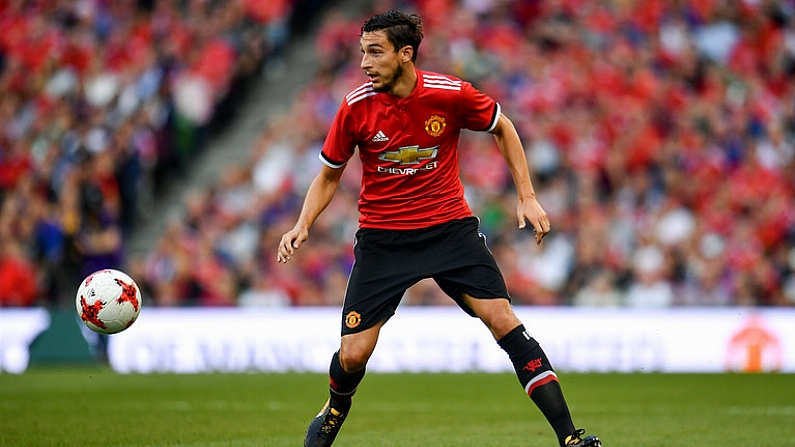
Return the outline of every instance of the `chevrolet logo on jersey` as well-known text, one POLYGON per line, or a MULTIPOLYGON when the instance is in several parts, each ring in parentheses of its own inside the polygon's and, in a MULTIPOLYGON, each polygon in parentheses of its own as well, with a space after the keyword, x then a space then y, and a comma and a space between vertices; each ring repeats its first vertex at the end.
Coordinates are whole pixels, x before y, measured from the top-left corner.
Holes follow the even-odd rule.
POLYGON ((421 161, 436 158, 439 146, 439 145, 429 148, 419 148, 419 146, 408 146, 402 147, 397 151, 385 151, 380 154, 379 159, 385 161, 395 162, 401 165, 415 165, 420 163, 421 161))

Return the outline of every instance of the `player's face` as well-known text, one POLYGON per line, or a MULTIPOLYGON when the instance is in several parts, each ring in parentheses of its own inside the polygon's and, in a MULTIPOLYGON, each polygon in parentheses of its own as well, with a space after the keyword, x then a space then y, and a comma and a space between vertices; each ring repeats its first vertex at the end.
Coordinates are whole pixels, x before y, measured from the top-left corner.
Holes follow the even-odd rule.
POLYGON ((391 92, 404 73, 403 65, 405 58, 405 54, 396 50, 392 44, 388 41, 385 30, 363 33, 360 40, 360 44, 363 55, 361 63, 361 67, 365 72, 372 82, 373 89, 377 92, 391 92))

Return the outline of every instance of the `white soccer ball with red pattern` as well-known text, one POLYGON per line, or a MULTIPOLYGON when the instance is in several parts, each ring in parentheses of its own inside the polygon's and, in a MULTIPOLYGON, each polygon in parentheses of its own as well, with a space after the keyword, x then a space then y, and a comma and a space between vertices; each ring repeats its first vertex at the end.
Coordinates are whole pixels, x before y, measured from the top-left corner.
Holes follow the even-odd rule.
POLYGON ((112 269, 103 269, 90 275, 82 281, 76 295, 76 306, 78 314, 87 327, 96 332, 106 334, 114 334, 125 330, 135 322, 140 313, 142 301, 140 290, 132 278, 120 271, 112 269))

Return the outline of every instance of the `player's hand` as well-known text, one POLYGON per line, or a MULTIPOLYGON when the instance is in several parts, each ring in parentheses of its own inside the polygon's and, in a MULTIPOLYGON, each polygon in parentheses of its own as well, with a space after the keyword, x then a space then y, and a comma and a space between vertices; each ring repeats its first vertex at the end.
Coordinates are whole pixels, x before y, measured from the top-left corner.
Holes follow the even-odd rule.
POLYGON ((287 263, 295 253, 295 250, 299 248, 308 237, 308 231, 304 229, 294 228, 283 235, 278 248, 277 260, 281 263, 287 263))
POLYGON ((539 246, 542 240, 551 230, 551 225, 548 215, 534 197, 533 199, 528 199, 520 200, 517 209, 518 224, 520 229, 525 228, 528 220, 535 230, 536 236, 536 241, 539 246))

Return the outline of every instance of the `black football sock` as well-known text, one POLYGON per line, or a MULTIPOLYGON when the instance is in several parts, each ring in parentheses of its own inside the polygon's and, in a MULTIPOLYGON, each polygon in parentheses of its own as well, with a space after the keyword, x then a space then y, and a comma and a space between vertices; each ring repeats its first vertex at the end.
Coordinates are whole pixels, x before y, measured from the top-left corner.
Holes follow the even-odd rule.
POLYGON ((498 341, 499 346, 507 352, 513 364, 518 378, 525 391, 545 416, 555 432, 562 446, 566 438, 575 430, 566 401, 556 375, 550 363, 538 342, 527 333, 523 325, 519 325, 509 333, 498 341))
POLYGON ((365 374, 365 369, 352 373, 347 373, 343 368, 339 360, 339 351, 336 351, 332 358, 329 370, 330 394, 332 407, 344 413, 350 409, 351 404, 351 400, 365 374))

